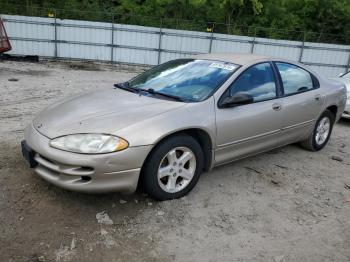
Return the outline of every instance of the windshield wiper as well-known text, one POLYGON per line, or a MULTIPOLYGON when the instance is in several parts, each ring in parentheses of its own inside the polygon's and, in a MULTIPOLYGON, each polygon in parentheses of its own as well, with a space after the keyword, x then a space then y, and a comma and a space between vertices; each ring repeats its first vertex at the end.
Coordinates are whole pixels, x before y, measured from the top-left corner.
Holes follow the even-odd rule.
POLYGON ((152 88, 148 88, 150 89, 142 89, 141 91, 147 92, 151 94, 158 95, 173 99, 181 102, 185 102, 186 101, 182 98, 178 96, 173 95, 160 92, 156 91, 152 88))
POLYGON ((129 82, 126 82, 122 83, 117 83, 113 85, 117 88, 119 88, 130 92, 137 93, 138 93, 138 89, 131 87, 130 88, 129 82))

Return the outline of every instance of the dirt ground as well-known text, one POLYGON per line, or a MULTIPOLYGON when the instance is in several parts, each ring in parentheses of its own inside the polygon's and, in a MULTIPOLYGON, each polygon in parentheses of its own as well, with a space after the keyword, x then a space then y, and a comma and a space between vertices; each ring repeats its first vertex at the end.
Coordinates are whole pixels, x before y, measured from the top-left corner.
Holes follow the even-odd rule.
POLYGON ((119 194, 89 195, 65 191, 49 184, 38 177, 28 168, 20 153, 20 143, 24 128, 38 112, 51 103, 67 95, 97 88, 111 87, 113 83, 129 79, 140 69, 102 65, 70 63, 28 63, 1 61, 0 67, 0 261, 214 261, 270 261, 274 262, 291 261, 350 261, 350 121, 341 121, 335 126, 333 135, 327 147, 320 152, 312 153, 293 145, 223 166, 204 174, 195 188, 189 195, 179 200, 156 202, 141 193, 125 196, 119 194), (111 218, 104 216, 106 224, 98 223, 96 215, 104 211, 111 218))

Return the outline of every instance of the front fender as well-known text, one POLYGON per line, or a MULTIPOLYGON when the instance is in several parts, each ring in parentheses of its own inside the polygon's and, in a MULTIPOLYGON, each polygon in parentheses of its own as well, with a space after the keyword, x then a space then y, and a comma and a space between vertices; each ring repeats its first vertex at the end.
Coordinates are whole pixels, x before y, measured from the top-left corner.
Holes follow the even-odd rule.
POLYGON ((189 103, 184 106, 144 120, 127 127, 118 131, 115 135, 122 137, 128 141, 130 146, 131 147, 147 145, 154 145, 166 137, 174 133, 184 130, 194 128, 200 129, 208 133, 214 146, 216 143, 216 128, 215 121, 214 98, 212 97, 204 101, 196 103, 189 103))

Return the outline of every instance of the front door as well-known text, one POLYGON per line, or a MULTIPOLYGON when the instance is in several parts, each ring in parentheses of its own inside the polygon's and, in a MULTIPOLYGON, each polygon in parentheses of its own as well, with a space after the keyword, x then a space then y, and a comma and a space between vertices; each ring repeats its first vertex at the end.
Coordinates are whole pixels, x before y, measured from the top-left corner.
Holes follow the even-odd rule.
POLYGON ((254 99, 248 104, 238 105, 233 105, 232 107, 220 108, 220 106, 216 109, 217 143, 215 153, 215 160, 216 164, 220 164, 253 154, 274 148, 278 145, 278 140, 281 127, 281 102, 277 94, 277 87, 274 72, 270 63, 267 62, 254 65, 246 70, 238 76, 223 95, 219 101, 219 105, 226 96, 234 96, 238 94, 244 94, 249 95, 254 99))

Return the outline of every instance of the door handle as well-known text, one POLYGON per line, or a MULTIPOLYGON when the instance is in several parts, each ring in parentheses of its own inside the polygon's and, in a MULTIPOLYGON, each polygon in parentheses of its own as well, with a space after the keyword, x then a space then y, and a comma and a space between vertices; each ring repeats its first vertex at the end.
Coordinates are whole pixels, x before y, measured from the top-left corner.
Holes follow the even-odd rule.
POLYGON ((320 96, 319 94, 314 97, 314 98, 316 101, 320 101, 321 99, 321 94, 320 96))
POLYGON ((281 110, 282 107, 281 104, 278 104, 276 103, 272 105, 273 110, 277 111, 281 110))

